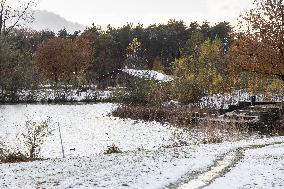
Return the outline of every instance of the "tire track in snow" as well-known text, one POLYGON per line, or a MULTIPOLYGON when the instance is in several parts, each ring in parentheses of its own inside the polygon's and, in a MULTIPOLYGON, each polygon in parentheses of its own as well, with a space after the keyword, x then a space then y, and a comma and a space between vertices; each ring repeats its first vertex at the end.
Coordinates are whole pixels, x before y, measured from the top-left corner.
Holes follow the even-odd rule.
POLYGON ((213 165, 208 168, 207 170, 198 172, 189 173, 185 175, 185 176, 175 183, 165 188, 174 189, 199 189, 204 188, 208 186, 214 182, 217 179, 225 175, 240 161, 245 157, 245 151, 247 150, 261 148, 265 147, 279 144, 283 144, 283 142, 275 142, 275 143, 260 145, 250 145, 246 147, 240 147, 225 154, 216 160, 213 165))

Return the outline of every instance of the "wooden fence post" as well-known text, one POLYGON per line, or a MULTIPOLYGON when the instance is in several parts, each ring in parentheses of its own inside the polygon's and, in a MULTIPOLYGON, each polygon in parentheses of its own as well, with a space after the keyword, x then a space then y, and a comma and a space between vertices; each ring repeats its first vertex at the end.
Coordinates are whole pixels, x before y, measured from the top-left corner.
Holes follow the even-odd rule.
POLYGON ((62 138, 61 130, 59 122, 58 121, 58 125, 60 137, 61 147, 63 158, 65 158, 64 148, 62 138))

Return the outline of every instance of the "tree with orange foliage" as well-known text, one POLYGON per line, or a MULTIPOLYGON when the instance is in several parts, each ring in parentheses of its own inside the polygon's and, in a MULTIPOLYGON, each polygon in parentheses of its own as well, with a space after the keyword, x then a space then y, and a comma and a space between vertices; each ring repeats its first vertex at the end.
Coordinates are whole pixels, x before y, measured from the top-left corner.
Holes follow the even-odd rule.
POLYGON ((231 47, 231 52, 234 69, 240 69, 240 71, 247 71, 256 73, 268 77, 273 77, 282 80, 284 83, 284 7, 283 0, 255 0, 254 3, 255 8, 242 15, 241 14, 240 28, 242 32, 238 34, 236 40, 231 47))
POLYGON ((36 53, 33 61, 37 69, 45 78, 55 82, 56 84, 60 81, 65 81, 70 82, 74 78, 77 80, 80 75, 84 74, 84 72, 90 64, 92 55, 90 46, 88 42, 83 38, 78 37, 74 41, 65 39, 57 38, 52 39, 41 45, 38 49, 36 53))

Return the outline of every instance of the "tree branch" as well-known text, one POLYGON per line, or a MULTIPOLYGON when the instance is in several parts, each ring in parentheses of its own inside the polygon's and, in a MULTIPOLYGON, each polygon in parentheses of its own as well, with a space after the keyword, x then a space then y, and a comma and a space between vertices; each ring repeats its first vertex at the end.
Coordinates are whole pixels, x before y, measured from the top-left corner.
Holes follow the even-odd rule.
POLYGON ((247 69, 242 67, 241 70, 243 71, 250 72, 254 73, 259 74, 270 76, 274 76, 277 77, 283 81, 284 81, 284 75, 282 74, 275 74, 263 71, 264 70, 253 70, 247 69))
POLYGON ((31 1, 29 1, 27 5, 22 12, 18 17, 14 24, 8 28, 6 32, 5 33, 6 35, 14 29, 15 27, 23 17, 26 13, 27 11, 30 7, 31 3, 31 1))

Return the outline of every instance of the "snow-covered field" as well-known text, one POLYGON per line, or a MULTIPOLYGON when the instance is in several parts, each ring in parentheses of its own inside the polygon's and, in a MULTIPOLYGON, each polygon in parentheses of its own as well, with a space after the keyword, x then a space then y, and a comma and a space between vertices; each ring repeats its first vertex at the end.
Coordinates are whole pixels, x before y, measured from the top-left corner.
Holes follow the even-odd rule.
POLYGON ((29 118, 38 121, 44 120, 50 117, 52 126, 55 130, 54 135, 49 138, 44 145, 42 155, 50 160, 12 164, 0 164, 0 189, 28 188, 111 188, 196 188, 200 187, 217 188, 284 188, 284 137, 260 138, 254 138, 233 142, 225 142, 221 144, 210 144, 204 145, 196 144, 192 134, 188 133, 181 129, 153 122, 145 123, 138 121, 117 119, 106 115, 116 106, 112 104, 79 104, 77 105, 10 105, 0 106, 0 137, 9 141, 10 145, 16 145, 14 138, 17 133, 21 132, 23 123, 29 118), (103 154, 107 147, 113 144, 117 145, 124 153, 107 155, 103 154), (58 129, 58 122, 62 130, 63 142, 66 153, 66 158, 62 158, 58 129), (189 145, 179 147, 173 147, 181 143, 189 145), (74 147, 76 151, 69 151, 74 147))
POLYGON ((67 157, 74 156, 86 156, 104 152, 110 146, 114 144, 123 151, 135 151, 138 149, 145 149, 152 150, 161 147, 175 145, 186 142, 181 140, 187 140, 189 143, 193 141, 184 130, 166 125, 162 125, 156 122, 147 123, 139 121, 129 120, 124 120, 109 116, 108 115, 115 106, 114 104, 79 104, 75 105, 6 105, 0 106, 0 138, 5 139, 11 145, 20 145, 15 142, 16 134, 23 132, 23 126, 27 120, 31 120, 39 122, 45 120, 50 119, 50 125, 54 130, 53 135, 49 137, 42 150, 43 157, 50 158, 62 157, 61 148, 58 125, 61 129, 64 148, 67 157), (75 148, 75 152, 69 150, 75 148))

